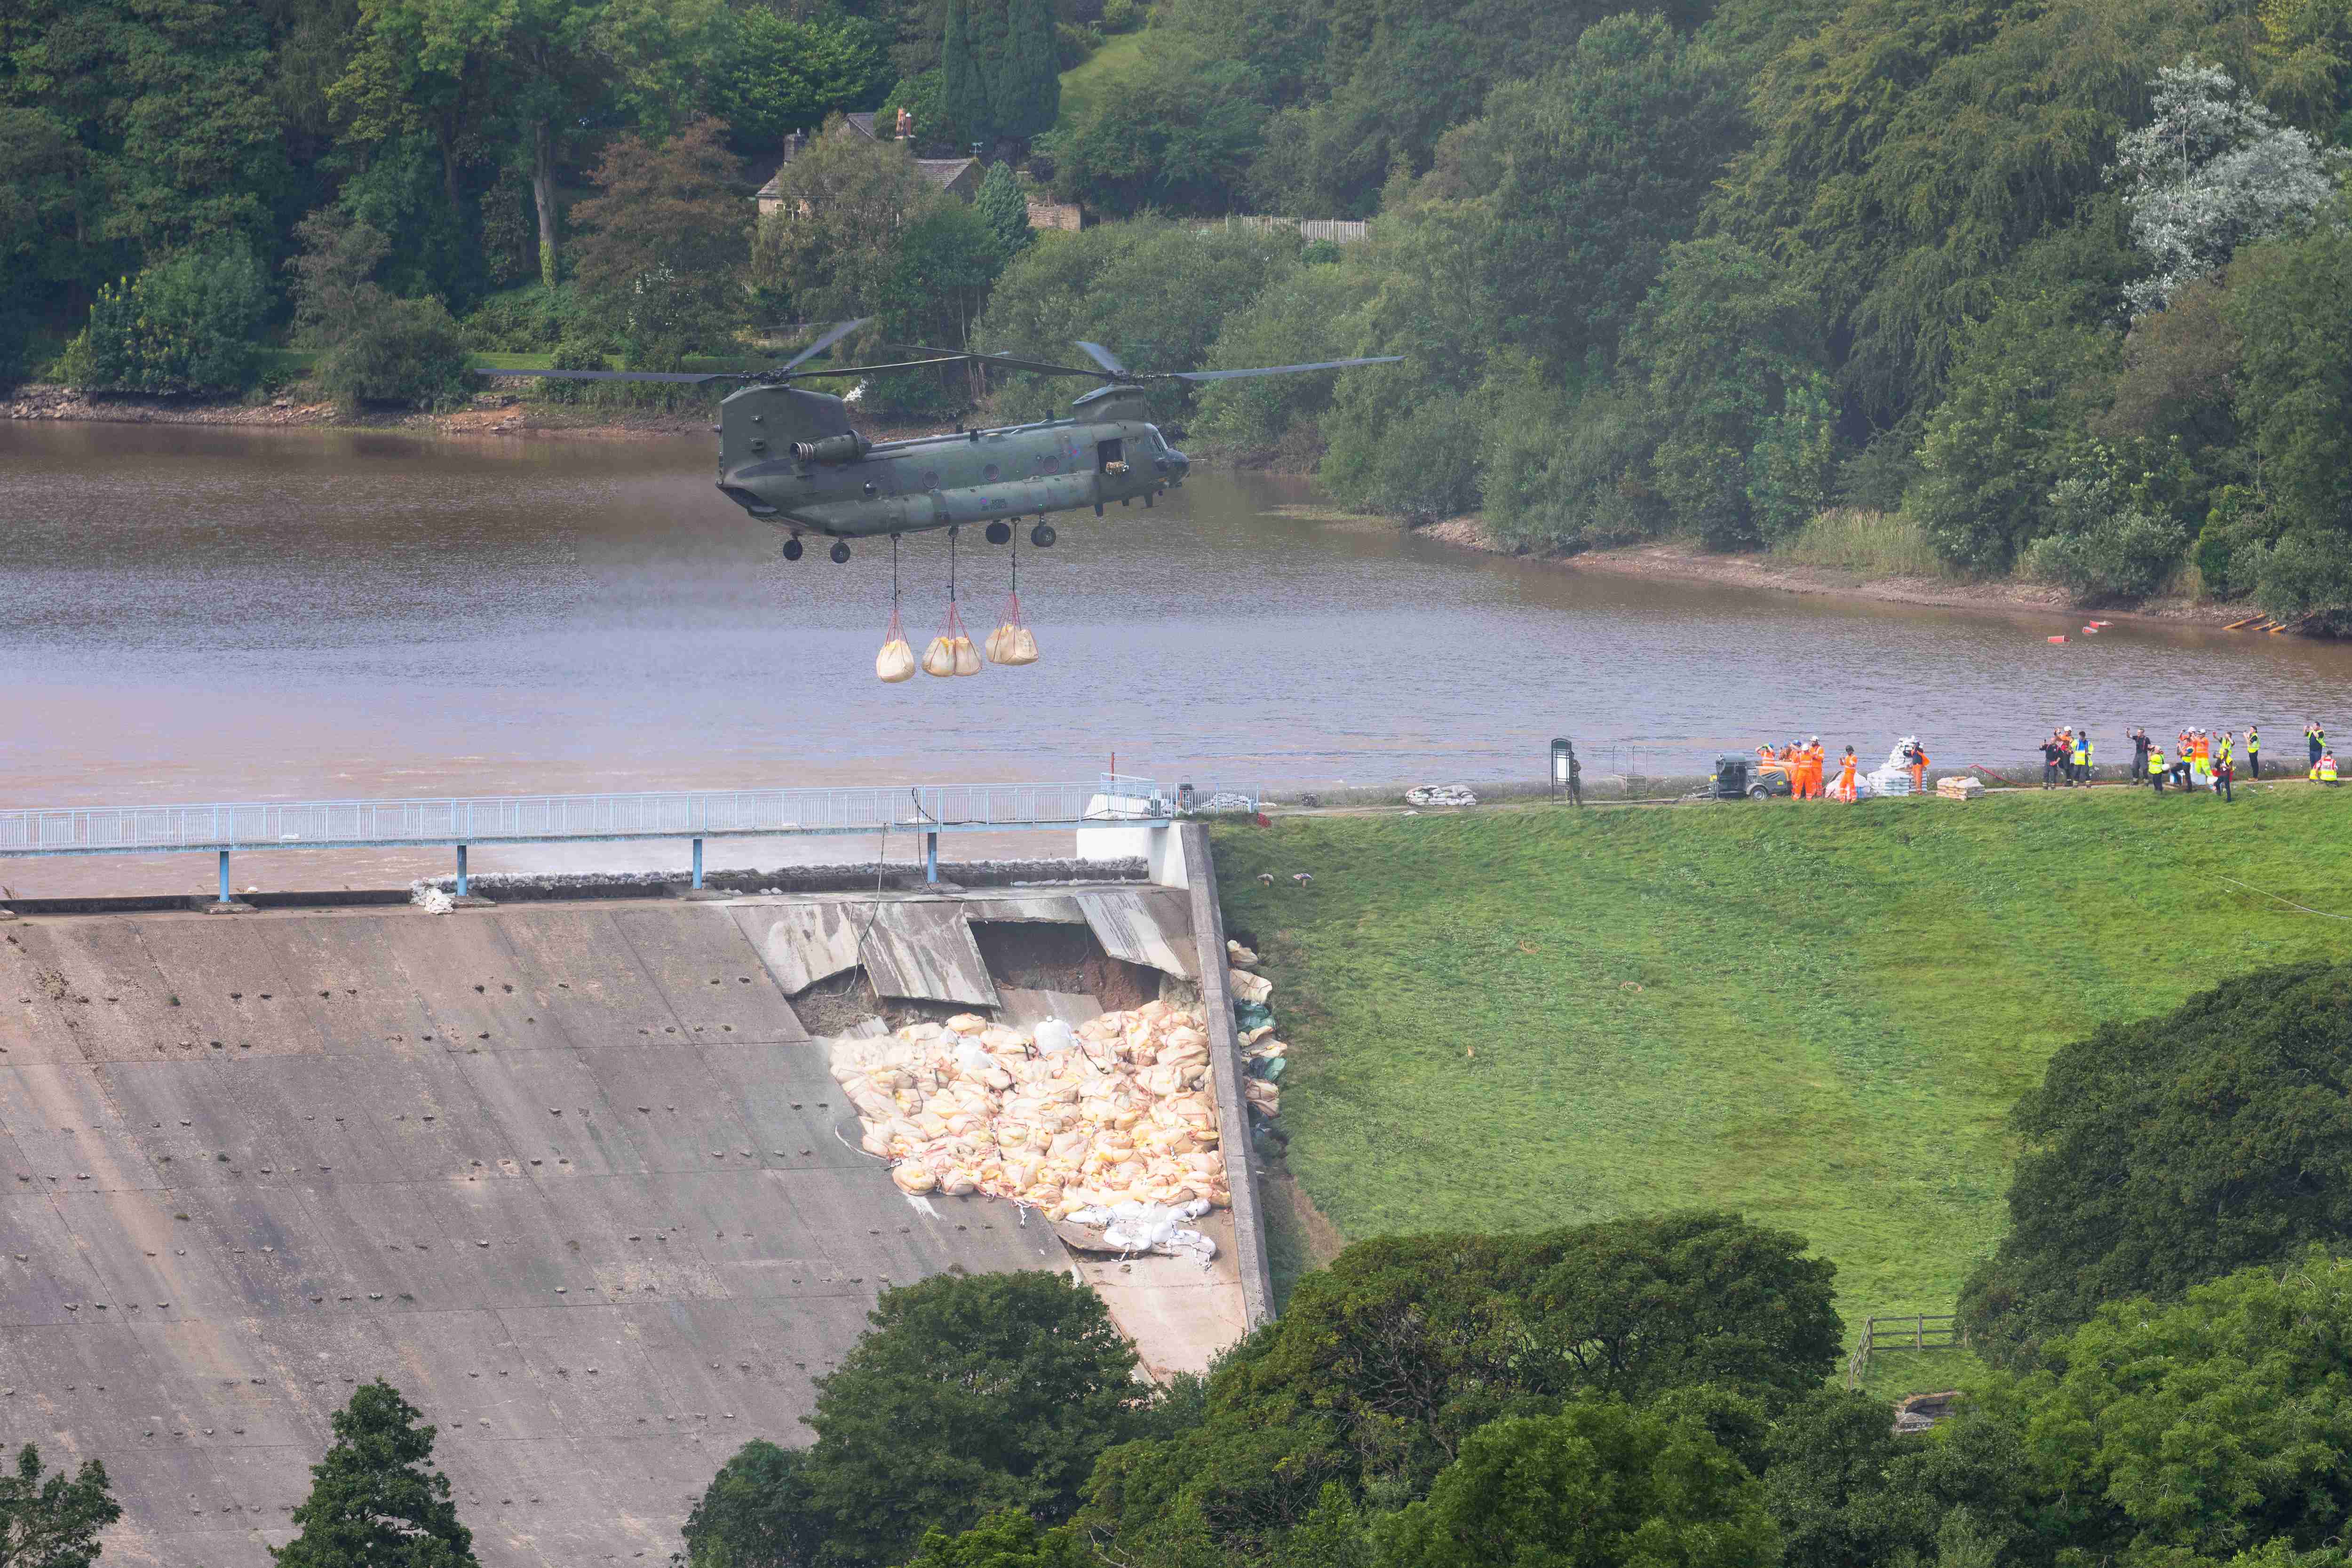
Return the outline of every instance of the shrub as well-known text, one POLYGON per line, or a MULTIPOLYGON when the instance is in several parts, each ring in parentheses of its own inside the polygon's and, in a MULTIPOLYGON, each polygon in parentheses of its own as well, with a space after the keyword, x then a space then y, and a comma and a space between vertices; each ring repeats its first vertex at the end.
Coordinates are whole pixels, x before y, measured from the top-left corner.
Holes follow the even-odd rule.
POLYGON ((257 381, 261 359, 256 335, 268 307, 268 293, 259 266, 244 251, 186 254, 147 268, 136 277, 102 289, 84 329, 68 345, 62 361, 63 378, 80 390, 174 394, 240 393, 257 381))
POLYGON ((557 347, 580 317, 576 302, 568 284, 550 289, 535 279, 525 285, 488 298, 461 321, 461 333, 467 347, 477 352, 509 353, 541 353, 557 347))
POLYGON ((2048 506, 2057 531, 2030 544, 2020 557, 2020 571, 2027 576, 2063 584, 2081 602, 2111 597, 2139 597, 2157 592, 2179 567, 2189 542, 2187 529, 2176 521, 2131 504, 2115 505, 2108 478, 2075 475, 2061 481, 2051 492, 2048 506))
POLYGON ((386 299, 326 353, 318 375, 326 391, 347 411, 367 403, 400 403, 430 408, 463 398, 468 391, 467 358, 457 323, 437 299, 386 299))

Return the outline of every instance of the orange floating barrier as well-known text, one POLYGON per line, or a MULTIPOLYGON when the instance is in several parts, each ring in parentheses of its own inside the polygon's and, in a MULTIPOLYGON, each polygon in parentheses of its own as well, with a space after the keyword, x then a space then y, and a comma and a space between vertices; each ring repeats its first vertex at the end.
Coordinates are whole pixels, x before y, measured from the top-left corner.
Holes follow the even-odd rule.
POLYGON ((2047 642, 2053 644, 2062 644, 2066 643, 2068 639, 2065 636, 2058 635, 2046 637, 2047 642))

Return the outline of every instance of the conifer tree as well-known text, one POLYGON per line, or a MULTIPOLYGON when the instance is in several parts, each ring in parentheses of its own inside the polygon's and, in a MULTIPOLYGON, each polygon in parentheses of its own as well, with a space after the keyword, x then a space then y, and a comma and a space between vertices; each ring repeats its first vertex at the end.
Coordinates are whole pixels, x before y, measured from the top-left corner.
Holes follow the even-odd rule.
POLYGON ((300 1531, 286 1547, 271 1549, 278 1568, 478 1568, 470 1531, 457 1520, 446 1475, 429 1466, 436 1428, 416 1424, 420 1413, 380 1379, 359 1388, 347 1406, 331 1418, 335 1440, 312 1473, 313 1489, 291 1517, 300 1531))
POLYGON ((1005 47, 999 65, 990 77, 993 126, 999 134, 1026 140, 1051 129, 1059 116, 1059 90, 1055 0, 1003 0, 1007 16, 1005 47))
POLYGON ((974 207, 994 237, 1000 256, 1007 261, 1027 247, 1034 238, 1028 218, 1028 199, 1009 164, 1001 162, 991 166, 974 198, 974 207))
MULTIPOLYGON (((967 0, 949 0, 942 47, 942 110, 947 125, 936 128, 937 132, 958 139, 979 135, 979 125, 987 119, 986 89, 972 48, 967 0)), ((984 6, 990 0, 979 0, 984 6)))

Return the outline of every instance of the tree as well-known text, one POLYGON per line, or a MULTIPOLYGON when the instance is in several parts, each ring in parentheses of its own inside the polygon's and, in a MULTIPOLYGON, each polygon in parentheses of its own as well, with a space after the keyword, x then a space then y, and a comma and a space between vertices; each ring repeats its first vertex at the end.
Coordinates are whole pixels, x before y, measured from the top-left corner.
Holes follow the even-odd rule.
POLYGON ((975 196, 972 206, 985 223, 995 242, 1001 259, 1007 261, 1029 247, 1035 237, 1029 221, 1027 195, 1008 164, 1001 162, 991 165, 975 196))
POLYGON ((1766 1505, 1780 1529, 1784 1568, 1853 1568, 1857 1565, 1936 1561, 1946 1534, 1958 1530, 1992 1546, 2005 1563, 2046 1563, 2055 1546, 2036 1531, 2043 1500, 2033 1460, 2016 1429, 1969 1406, 1928 1434, 1897 1435, 1891 1430, 1884 1402, 1837 1389, 1820 1389, 1787 1411, 1769 1434, 1763 1479, 1766 1505))
POLYGON ((900 237, 918 218, 949 197, 927 178, 902 144, 835 133, 830 126, 782 170, 779 177, 780 208, 761 223, 753 251, 752 278, 776 294, 789 298, 802 320, 830 320, 873 314, 883 282, 890 277, 900 237))
POLYGON ((705 96, 709 113, 726 125, 731 142, 741 151, 767 153, 790 131, 815 128, 832 114, 869 103, 888 85, 887 55, 875 25, 855 16, 793 18, 757 5, 723 11, 705 96))
POLYGON ((313 1489, 291 1516, 299 1532, 286 1546, 270 1550, 278 1568, 475 1568, 471 1532, 457 1518, 446 1477, 430 1465, 436 1427, 418 1425, 419 1413, 394 1388, 379 1379, 359 1388, 331 1421, 334 1441, 322 1459, 311 1468, 313 1489))
POLYGON ((111 1495, 110 1479, 101 1461, 87 1459, 69 1480, 63 1470, 46 1474, 37 1448, 28 1442, 20 1448, 14 1475, 0 1474, 0 1563, 34 1568, 89 1568, 101 1554, 100 1532, 120 1519, 121 1510, 111 1495))
POLYGON ((2126 292, 2137 310, 2162 309, 2185 284, 2220 269, 2242 244, 2306 225, 2335 193, 2330 166, 2341 167, 2352 154, 2322 151, 2306 132, 2282 126, 2224 71, 2189 58, 2160 70, 2155 82, 2154 119, 2119 141, 2115 174, 2129 181, 2125 199, 2134 239, 2155 271, 2126 292))
POLYGON ((688 352, 716 350, 730 342, 746 314, 740 268, 751 221, 716 122, 698 119, 657 146, 628 134, 613 142, 593 177, 598 195, 574 207, 576 290, 640 367, 677 368, 688 352))
POLYGON ((1285 1315, 1234 1350, 1211 1378, 1207 1417, 1189 1432, 1114 1451, 1097 1468, 1090 1515, 1115 1532, 1119 1556, 1139 1562, 1264 1555, 1320 1507, 1328 1483, 1351 1500, 1418 1498, 1499 1423, 1558 1415, 1575 1400, 1613 1396, 1641 1405, 1706 1383, 1716 1393, 1678 1413, 1703 1430, 1718 1415, 1727 1434, 1739 1425, 1742 1400, 1773 1412, 1817 1384, 1837 1360, 1840 1336, 1827 1263, 1803 1258, 1801 1239, 1722 1215, 1685 1213, 1511 1237, 1444 1235, 1360 1242, 1299 1281, 1285 1315))
POLYGON ((1198 213, 1226 212, 1233 205, 1234 189, 1258 150, 1265 111, 1248 96, 1246 68, 1181 39, 1156 46, 1100 89, 1038 145, 1054 159, 1055 193, 1112 215, 1131 216, 1148 208, 1198 213))
POLYGON ((2108 379, 2119 344, 2113 333, 2074 322, 2065 302, 2044 293, 2005 300, 1962 335, 1947 397, 1929 417, 1920 455, 1923 475, 1905 500, 1943 559, 1963 571, 1988 575, 2008 571, 2021 551, 2049 528, 2047 498, 2058 482, 2075 468, 2085 444, 2088 412, 2109 402, 2108 379))
POLYGON ((688 1568, 811 1568, 824 1542, 823 1520, 810 1501, 803 1472, 809 1455, 806 1450, 787 1450, 756 1438, 730 1458, 692 1508, 682 1531, 688 1568))
POLYGON ((1757 1482, 1695 1422, 1673 1422, 1613 1402, 1577 1401, 1553 1417, 1499 1420, 1473 1433, 1423 1500, 1412 1503, 1374 1532, 1379 1568, 1610 1568, 1631 1562, 1663 1568, 1768 1568, 1779 1559, 1776 1532, 1757 1482))
POLYGON ((1026 1512, 1008 1509, 989 1514, 968 1531, 956 1536, 936 1528, 927 1531, 907 1568, 1092 1568, 1095 1560, 1074 1531, 1067 1527, 1041 1530, 1026 1512))
POLYGON ((804 1457, 740 1453, 697 1510, 697 1563, 797 1563, 788 1552, 816 1541, 811 1561, 824 1568, 873 1568, 906 1561, 929 1531, 966 1531, 992 1513, 1012 1509, 1051 1525, 1068 1518, 1099 1452, 1140 1431, 1144 1399, 1134 1382, 1135 1358, 1093 1291, 1050 1272, 941 1277, 883 1293, 866 1333, 835 1370, 820 1379, 812 1425, 818 1436, 804 1457), (720 1543, 746 1540, 761 1544, 748 1559, 714 1554, 720 1543))
POLYGON ((2263 531, 2280 542, 2260 569, 2259 596, 2273 613, 2298 616, 2352 607, 2352 224, 2333 221, 2299 238, 2251 246, 2232 264, 2223 313, 2243 348, 2234 384, 2236 420, 2249 447, 2264 510, 2263 531))
POLYGON ((1004 42, 1002 54, 989 76, 989 121, 996 135, 1024 141, 1052 128, 1058 119, 1060 104, 1059 66, 1055 0, 1005 0, 1004 42))
POLYGON ((2044 1372, 1990 1390, 1991 1404, 2039 1460, 2042 1495, 2066 1500, 2063 1542, 2084 1560, 2210 1561, 2282 1539, 2298 1552, 2336 1543, 2352 1513, 2352 1490, 2344 1479, 2352 1449, 2352 1375, 2342 1349, 2352 1337, 2352 1271, 2316 1246, 2281 1266, 2244 1269, 2195 1288, 2170 1308, 2145 1300, 2109 1302, 2074 1332, 2047 1342, 2044 1372))
POLYGON ((2168 1016, 2105 1025, 2053 1056, 2041 1086, 2020 1100, 2012 1121, 2024 1142, 2009 1189, 2010 1226, 1991 1258, 1969 1275, 1958 1307, 1972 1343, 1997 1363, 2033 1365, 2049 1338, 2085 1321, 2104 1303, 2138 1297, 2174 1300, 2193 1286, 2243 1266, 2352 1237, 2352 968, 2308 965, 2255 973, 2193 996, 2168 1016))

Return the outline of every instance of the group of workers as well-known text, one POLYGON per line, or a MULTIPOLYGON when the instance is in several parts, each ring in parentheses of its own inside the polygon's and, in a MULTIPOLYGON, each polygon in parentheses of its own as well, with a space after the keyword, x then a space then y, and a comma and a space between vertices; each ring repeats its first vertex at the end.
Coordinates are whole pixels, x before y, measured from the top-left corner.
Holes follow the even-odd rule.
MULTIPOLYGON (((2239 763, 2241 743, 2236 731, 2185 728, 2178 732, 2168 759, 2163 743, 2140 728, 2129 731, 2135 756, 2126 783, 2146 784, 2160 795, 2168 782, 2180 791, 2202 787, 2233 802, 2232 785, 2239 763)), ((2090 784, 2095 747, 2087 730, 2061 726, 2042 744, 2044 789, 2090 784)), ((2336 763, 2323 727, 2312 720, 2305 728, 2310 780, 2333 784, 2338 782, 2336 763)), ((2258 726, 2248 725, 2242 744, 2243 762, 2252 777, 2262 777, 2262 747, 2258 726)))
MULTIPOLYGON (((1826 747, 1817 735, 1803 742, 1792 741, 1782 746, 1759 745, 1758 753, 1762 762, 1779 764, 1786 770, 1795 799, 1818 799, 1829 795, 1850 804, 1858 799, 1857 780, 1860 761, 1850 744, 1838 761, 1839 772, 1834 786, 1826 786, 1826 747)), ((1905 746, 1902 756, 1911 774, 1913 794, 1923 793, 1929 758, 1915 742, 1905 746)))

